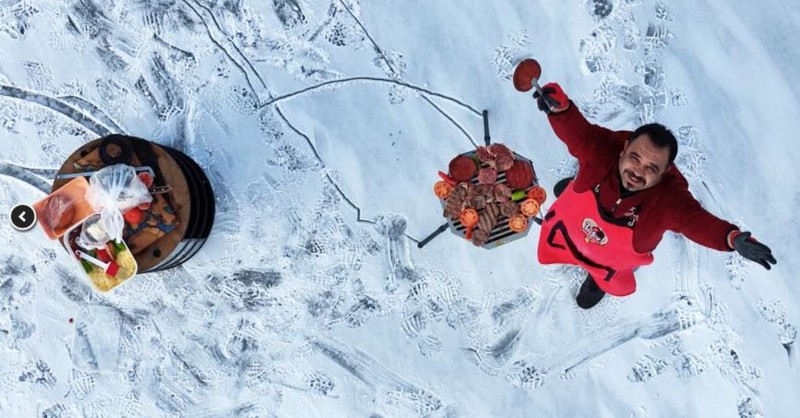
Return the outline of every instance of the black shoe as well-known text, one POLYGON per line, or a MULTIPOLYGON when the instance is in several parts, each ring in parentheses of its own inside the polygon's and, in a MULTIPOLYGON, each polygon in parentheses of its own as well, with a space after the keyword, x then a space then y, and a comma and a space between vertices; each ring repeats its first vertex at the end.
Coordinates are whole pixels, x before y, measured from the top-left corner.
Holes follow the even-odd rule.
POLYGON ((577 303, 581 308, 586 309, 592 308, 594 306, 605 296, 605 292, 599 288, 592 277, 587 275, 586 279, 583 283, 576 298, 577 303))
POLYGON ((559 197, 563 192, 566 188, 570 181, 574 179, 574 177, 569 177, 561 180, 556 183, 553 189, 554 191, 554 196, 559 197))

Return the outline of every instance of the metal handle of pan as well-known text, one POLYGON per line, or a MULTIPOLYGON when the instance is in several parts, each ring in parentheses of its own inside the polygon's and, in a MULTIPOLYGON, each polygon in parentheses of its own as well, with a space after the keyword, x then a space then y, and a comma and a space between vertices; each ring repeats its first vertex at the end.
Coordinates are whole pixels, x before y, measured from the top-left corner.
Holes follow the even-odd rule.
POLYGON ((437 236, 443 232, 449 227, 449 223, 445 223, 442 225, 421 241, 417 244, 418 248, 422 248, 423 247, 437 236))
MULTIPOLYGON (((537 78, 533 77, 531 80, 531 82, 536 91, 537 92, 538 92, 540 97, 544 97, 544 93, 539 83, 537 78)), ((550 110, 552 112, 556 110, 557 109, 548 102, 546 100, 545 102, 550 110)))
POLYGON ((483 110, 482 114, 483 118, 484 134, 484 141, 486 146, 489 146, 491 142, 489 129, 488 114, 488 110, 483 110))

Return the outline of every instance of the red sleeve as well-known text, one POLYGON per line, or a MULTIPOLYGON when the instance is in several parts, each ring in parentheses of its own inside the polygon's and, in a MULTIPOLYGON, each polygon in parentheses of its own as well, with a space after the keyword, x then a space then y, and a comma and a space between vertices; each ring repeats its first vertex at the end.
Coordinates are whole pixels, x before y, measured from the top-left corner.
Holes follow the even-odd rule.
POLYGON ((550 114, 548 118, 554 132, 559 139, 566 144, 569 153, 578 159, 580 165, 584 166, 595 157, 611 149, 618 153, 622 143, 630 138, 631 131, 614 131, 588 122, 575 104, 571 101, 567 110, 559 113, 550 114))
POLYGON ((738 230, 738 227, 709 213, 701 205, 692 195, 687 188, 681 188, 670 194, 670 200, 674 204, 669 212, 669 229, 682 234, 691 240, 706 247, 721 251, 732 251, 727 242, 728 234, 733 230, 738 230))

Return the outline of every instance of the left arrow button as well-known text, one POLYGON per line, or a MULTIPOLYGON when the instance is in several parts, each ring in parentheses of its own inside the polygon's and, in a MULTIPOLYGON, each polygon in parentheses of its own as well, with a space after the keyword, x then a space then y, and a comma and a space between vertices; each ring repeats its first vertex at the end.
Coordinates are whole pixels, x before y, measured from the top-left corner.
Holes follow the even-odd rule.
POLYGON ((15 205, 10 214, 10 218, 12 226, 19 231, 26 231, 32 228, 36 222, 36 212, 31 206, 23 204, 15 205))

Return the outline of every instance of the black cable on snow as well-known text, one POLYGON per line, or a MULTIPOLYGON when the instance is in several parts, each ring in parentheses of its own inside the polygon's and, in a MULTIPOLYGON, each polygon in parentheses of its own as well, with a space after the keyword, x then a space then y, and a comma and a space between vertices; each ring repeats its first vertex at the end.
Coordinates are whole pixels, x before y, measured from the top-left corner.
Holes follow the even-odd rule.
POLYGON ((27 90, 17 87, 8 85, 0 84, 0 95, 41 105, 62 114, 83 126, 90 131, 100 136, 106 136, 113 133, 110 129, 86 114, 72 105, 60 99, 48 96, 44 94, 27 90))
POLYGON ((402 81, 389 78, 385 78, 369 76, 357 76, 327 81, 311 86, 307 87, 297 91, 272 98, 271 100, 262 104, 261 107, 268 106, 277 102, 286 100, 295 96, 315 90, 333 84, 342 84, 357 81, 370 81, 396 84, 416 91, 438 97, 456 104, 463 107, 476 115, 481 116, 481 112, 469 105, 453 97, 402 81))

